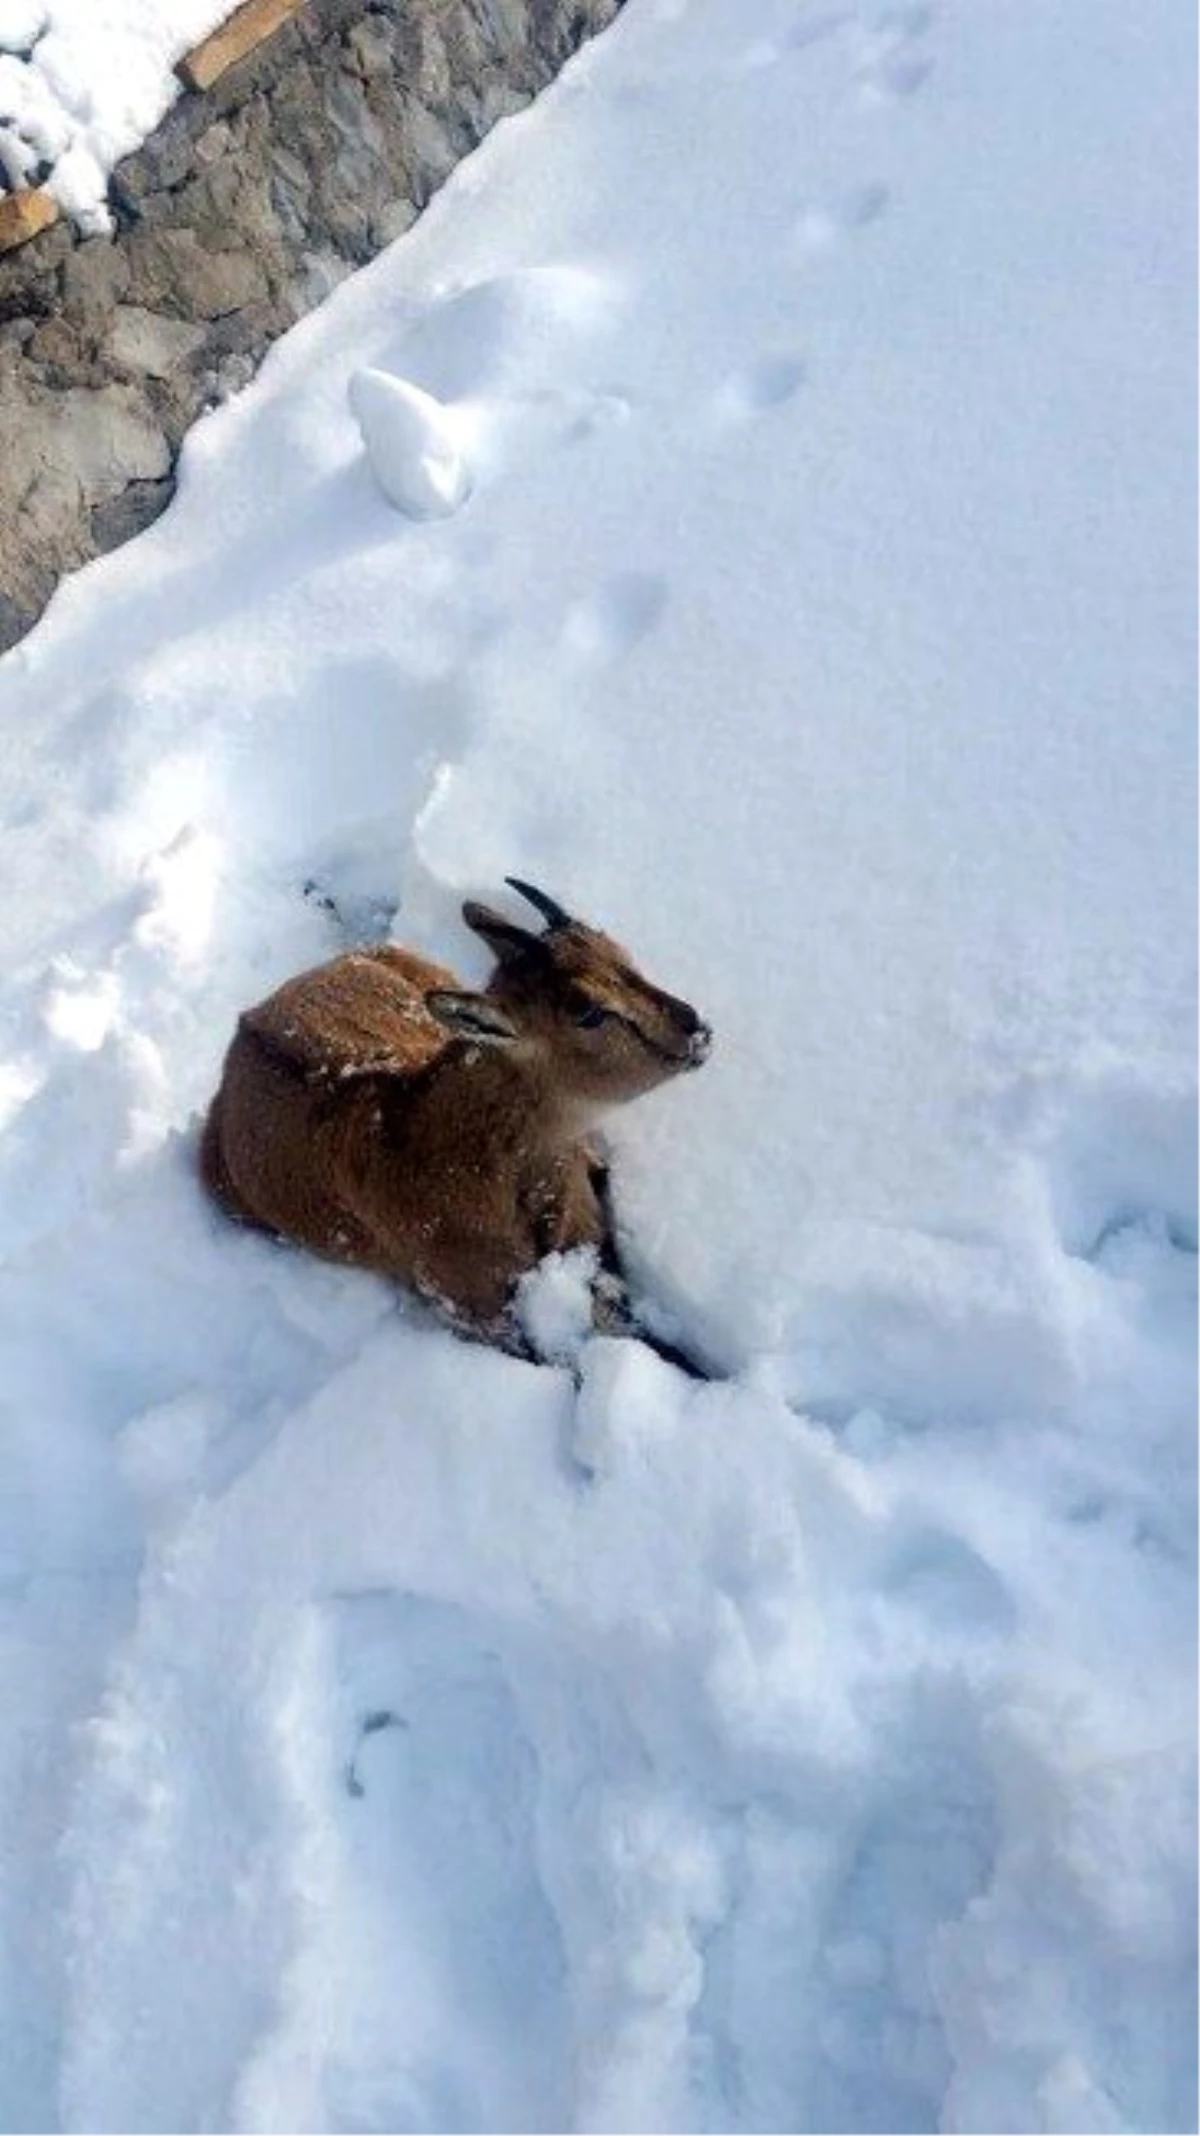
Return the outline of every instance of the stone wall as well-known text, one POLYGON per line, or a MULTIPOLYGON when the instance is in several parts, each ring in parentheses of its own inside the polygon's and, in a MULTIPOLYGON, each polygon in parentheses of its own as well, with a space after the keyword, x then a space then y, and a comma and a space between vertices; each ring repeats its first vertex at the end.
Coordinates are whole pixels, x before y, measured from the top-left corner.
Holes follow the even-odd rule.
POLYGON ((197 413, 247 382, 271 341, 409 225, 455 164, 500 117, 521 107, 547 83, 577 44, 612 20, 622 0, 309 0, 300 13, 203 94, 184 94, 152 137, 113 174, 114 236, 83 239, 61 222, 0 260, 0 652, 31 627, 63 573, 137 533, 167 506, 181 438, 197 413))

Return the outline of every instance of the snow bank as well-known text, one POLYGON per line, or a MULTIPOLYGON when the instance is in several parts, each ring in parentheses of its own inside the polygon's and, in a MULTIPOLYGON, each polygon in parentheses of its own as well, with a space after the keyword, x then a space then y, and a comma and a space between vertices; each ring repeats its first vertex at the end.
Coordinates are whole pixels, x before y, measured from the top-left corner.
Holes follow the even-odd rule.
MULTIPOLYGON (((1194 945, 1186 283, 1188 113, 1178 11, 1097 0, 889 13, 632 0, 617 27, 455 175, 414 232, 281 343, 254 388, 192 434, 180 500, 153 535, 76 578, 4 670, 6 851, 0 1212, 7 1419, 0 1497, 5 2113, 16 2125, 133 2128, 1182 2129, 1194 2124, 1194 945), (392 931, 479 975, 456 905, 513 872, 546 882, 713 1018, 711 1064, 614 1124, 618 1208, 640 1286, 728 1376, 696 1387, 632 1342, 587 1344, 582 1379, 461 1346, 386 1289, 229 1230, 194 1186, 195 1125, 237 1008, 338 944, 326 892, 358 935, 392 931), (451 516, 410 521, 379 495, 346 394, 364 368, 405 380, 469 424, 472 496, 451 516)), ((554 1269, 532 1310, 572 1347, 572 1271, 554 1269)))

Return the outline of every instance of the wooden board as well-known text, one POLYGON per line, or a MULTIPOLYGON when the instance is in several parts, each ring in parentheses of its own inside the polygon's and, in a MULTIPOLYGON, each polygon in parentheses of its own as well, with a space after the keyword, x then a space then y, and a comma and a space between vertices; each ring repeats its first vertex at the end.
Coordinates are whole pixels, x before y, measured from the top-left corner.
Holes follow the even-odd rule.
POLYGON ((207 89, 231 66, 251 52, 300 8, 305 0, 246 0, 221 26, 177 63, 175 72, 188 88, 199 91, 207 89))
POLYGON ((0 197, 0 253, 12 250, 28 241, 57 220, 60 212, 58 203, 50 193, 39 188, 21 190, 0 197))

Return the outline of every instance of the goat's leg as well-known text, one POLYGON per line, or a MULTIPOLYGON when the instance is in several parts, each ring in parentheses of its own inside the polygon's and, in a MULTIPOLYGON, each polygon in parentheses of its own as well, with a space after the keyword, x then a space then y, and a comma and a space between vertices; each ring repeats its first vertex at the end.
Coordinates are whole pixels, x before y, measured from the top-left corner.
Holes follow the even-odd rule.
POLYGON ((599 1266, 591 1287, 593 1330, 600 1335, 636 1338, 693 1379, 708 1379, 711 1375, 683 1349, 649 1327, 635 1305, 619 1251, 612 1199, 610 1166, 595 1144, 581 1143, 574 1147, 569 1163, 537 1208, 532 1222, 536 1258, 588 1246, 597 1252, 599 1266))
POLYGON ((602 1152, 594 1145, 586 1145, 583 1152, 588 1182, 600 1219, 601 1233, 598 1245, 600 1269, 593 1285, 593 1326, 599 1334, 636 1338, 691 1379, 708 1380, 712 1375, 678 1345, 649 1328, 635 1306, 618 1247, 612 1195, 611 1168, 602 1152))
POLYGON ((512 1310, 508 1309, 486 1320, 472 1317, 435 1292, 418 1288, 418 1295, 442 1325, 461 1340, 496 1349, 525 1363, 541 1363, 540 1359, 512 1310))
POLYGON ((584 1155, 588 1182, 599 1217, 600 1229, 598 1251, 602 1272, 624 1282, 624 1274, 618 1249, 612 1190, 611 1166, 602 1151, 594 1144, 585 1145, 584 1155))
POLYGON ((714 1376, 694 1356, 649 1326, 635 1305, 625 1278, 601 1270, 593 1286, 593 1327, 598 1334, 636 1339, 690 1378, 697 1381, 709 1381, 714 1376))

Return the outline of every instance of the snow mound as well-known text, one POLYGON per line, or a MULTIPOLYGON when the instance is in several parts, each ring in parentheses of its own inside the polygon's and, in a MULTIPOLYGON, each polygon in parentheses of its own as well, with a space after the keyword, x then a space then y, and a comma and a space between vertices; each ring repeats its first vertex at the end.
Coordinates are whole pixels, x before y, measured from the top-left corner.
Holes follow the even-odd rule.
POLYGON ((458 510, 470 494, 471 482, 462 442, 462 425, 452 412, 415 384, 370 367, 356 373, 350 382, 349 398, 375 478, 390 503, 408 517, 421 520, 448 516, 458 510))

